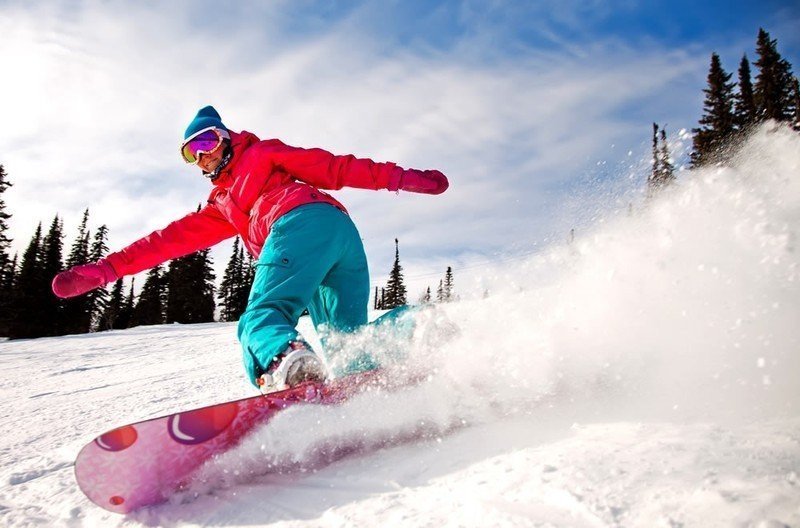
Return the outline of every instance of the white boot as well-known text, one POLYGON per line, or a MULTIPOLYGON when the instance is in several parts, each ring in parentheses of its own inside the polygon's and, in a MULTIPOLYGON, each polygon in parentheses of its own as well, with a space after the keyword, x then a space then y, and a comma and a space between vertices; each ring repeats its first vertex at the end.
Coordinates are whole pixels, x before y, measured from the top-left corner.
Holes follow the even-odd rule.
POLYGON ((256 380, 262 393, 267 394, 293 387, 305 381, 323 382, 326 377, 326 370, 320 358, 304 343, 298 341, 293 343, 283 352, 273 359, 266 373, 256 380))

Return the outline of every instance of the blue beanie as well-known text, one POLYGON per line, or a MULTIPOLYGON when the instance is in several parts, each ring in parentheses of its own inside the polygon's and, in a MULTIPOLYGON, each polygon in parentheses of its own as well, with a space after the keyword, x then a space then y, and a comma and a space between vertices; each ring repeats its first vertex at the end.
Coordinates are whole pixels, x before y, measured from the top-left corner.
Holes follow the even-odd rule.
POLYGON ((200 109, 195 117, 191 122, 187 128, 184 135, 184 139, 188 138, 199 131, 210 127, 214 127, 225 130, 228 130, 222 122, 219 113, 213 108, 215 107, 209 105, 200 109))

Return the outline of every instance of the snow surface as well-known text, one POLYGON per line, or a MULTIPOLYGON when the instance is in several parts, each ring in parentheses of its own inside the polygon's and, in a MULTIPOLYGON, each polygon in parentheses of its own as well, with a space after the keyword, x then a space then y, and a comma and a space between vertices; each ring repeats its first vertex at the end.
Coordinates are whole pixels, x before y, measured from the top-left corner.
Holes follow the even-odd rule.
MULTIPOLYGON (((0 444, 0 526, 374 526, 800 526, 800 271, 797 248, 800 223, 800 136, 787 130, 764 128, 748 143, 733 166, 684 174, 678 185, 647 206, 628 211, 628 197, 614 197, 620 211, 604 210, 593 229, 568 245, 552 247, 523 263, 487 268, 477 297, 449 305, 419 321, 422 331, 409 347, 409 365, 425 366, 430 376, 399 391, 366 393, 338 407, 296 406, 255 432, 238 447, 204 467, 195 484, 168 503, 124 517, 103 511, 84 498, 74 482, 72 462, 82 446, 103 431, 130 422, 254 393, 243 378, 234 324, 152 326, 97 334, 0 343, 0 411, 4 427, 0 444)), ((300 327, 313 343, 316 337, 305 318, 300 327)))

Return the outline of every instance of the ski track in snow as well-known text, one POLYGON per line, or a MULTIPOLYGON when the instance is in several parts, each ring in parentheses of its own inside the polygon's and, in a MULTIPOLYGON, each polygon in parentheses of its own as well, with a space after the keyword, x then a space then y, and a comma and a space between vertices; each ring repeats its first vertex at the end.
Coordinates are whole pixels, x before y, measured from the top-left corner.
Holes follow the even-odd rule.
MULTIPOLYGON (((523 263, 487 269, 473 297, 420 316, 420 330, 408 348, 408 365, 426 365, 429 377, 390 392, 369 392, 336 407, 292 407, 201 470, 195 483, 167 503, 123 517, 94 507, 77 489, 72 464, 81 446, 108 429, 159 415, 252 395, 254 389, 244 381, 234 323, 157 326, 95 334, 0 343, 0 415, 5 425, 0 446, 0 525, 5 526, 664 526, 800 526, 800 300, 800 272, 797 251, 800 204, 800 136, 791 132, 764 128, 749 142, 732 168, 700 170, 632 216, 627 213, 628 197, 614 197, 621 211, 603 210, 594 228, 570 245, 552 247, 523 263)), ((313 345, 319 345, 306 317, 300 328, 313 345)))

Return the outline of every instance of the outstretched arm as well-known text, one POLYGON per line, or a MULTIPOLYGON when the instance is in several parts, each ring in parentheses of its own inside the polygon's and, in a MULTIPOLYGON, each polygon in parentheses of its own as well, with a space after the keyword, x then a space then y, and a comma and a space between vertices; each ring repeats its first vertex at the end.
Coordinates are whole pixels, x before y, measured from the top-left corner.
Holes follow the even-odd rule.
POLYGON ((105 285, 125 275, 131 275, 150 268, 169 260, 180 257, 211 246, 236 234, 235 230, 212 204, 171 223, 164 228, 153 232, 121 250, 111 254, 97 262, 78 266, 58 274, 53 280, 52 289, 57 296, 64 298, 76 296, 105 285))
POLYGON ((428 170, 404 169, 391 162, 382 163, 349 155, 338 156, 319 148, 305 149, 281 144, 270 148, 270 155, 276 165, 281 167, 294 177, 321 189, 337 190, 343 187, 349 187, 378 190, 385 189, 394 191, 401 190, 412 192, 431 194, 440 194, 448 188, 447 178, 440 171, 428 170))
POLYGON ((169 224, 165 228, 153 232, 117 252, 110 254, 106 258, 119 276, 132 275, 172 259, 177 258, 214 245, 236 234, 236 230, 213 205, 209 204, 198 212, 191 213, 169 224))

